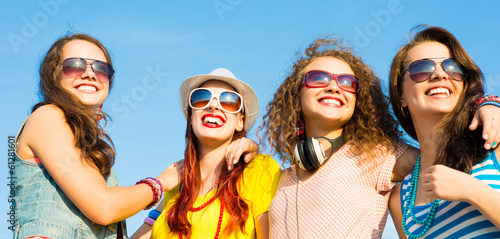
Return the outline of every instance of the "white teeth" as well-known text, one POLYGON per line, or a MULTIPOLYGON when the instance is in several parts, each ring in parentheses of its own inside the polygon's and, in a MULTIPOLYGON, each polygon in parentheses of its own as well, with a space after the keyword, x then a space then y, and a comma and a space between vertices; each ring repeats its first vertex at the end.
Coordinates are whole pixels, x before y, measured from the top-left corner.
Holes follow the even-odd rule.
POLYGON ((432 89, 426 94, 429 96, 431 96, 435 94, 443 94, 450 95, 450 93, 448 89, 444 88, 434 88, 436 89, 432 89))
POLYGON ((321 102, 324 103, 329 104, 333 104, 337 106, 340 106, 341 104, 341 102, 339 100, 328 98, 324 99, 322 99, 321 102))
POLYGON ((97 91, 96 87, 88 85, 80 85, 77 89, 81 91, 93 91, 93 92, 97 91))
POLYGON ((204 119, 204 123, 209 124, 223 125, 221 124, 223 123, 221 119, 216 117, 205 117, 204 119))

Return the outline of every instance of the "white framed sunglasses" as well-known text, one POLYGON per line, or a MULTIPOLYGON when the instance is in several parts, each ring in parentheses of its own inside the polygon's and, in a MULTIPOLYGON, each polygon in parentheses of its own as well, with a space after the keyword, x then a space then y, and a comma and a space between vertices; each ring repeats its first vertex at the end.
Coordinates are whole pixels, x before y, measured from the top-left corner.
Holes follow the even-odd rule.
POLYGON ((230 113, 237 113, 243 110, 243 99, 241 95, 236 92, 228 90, 221 91, 217 95, 211 90, 207 88, 196 88, 191 91, 189 98, 189 106, 193 109, 204 109, 208 107, 213 99, 217 99, 218 104, 221 110, 230 113))

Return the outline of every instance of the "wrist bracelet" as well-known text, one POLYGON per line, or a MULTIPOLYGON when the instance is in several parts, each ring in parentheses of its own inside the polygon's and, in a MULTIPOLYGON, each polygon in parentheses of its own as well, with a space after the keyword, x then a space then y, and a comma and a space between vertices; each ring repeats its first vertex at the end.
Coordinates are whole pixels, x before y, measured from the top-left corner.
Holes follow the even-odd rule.
POLYGON ((151 210, 148 215, 148 217, 149 217, 155 220, 160 216, 161 212, 155 209, 153 210, 151 210))
POLYGON ((500 103, 500 97, 493 95, 485 95, 481 97, 476 101, 476 102, 473 109, 473 114, 475 114, 477 110, 481 107, 485 105, 484 103, 489 102, 496 102, 500 103))
POLYGON ((160 181, 155 178, 149 177, 147 178, 145 178, 153 181, 159 186, 159 189, 162 193, 163 191, 163 187, 160 181))
POLYGON ((482 107, 482 106, 489 105, 493 105, 499 107, 500 107, 500 102, 492 101, 488 101, 484 102, 477 107, 478 109, 482 107))
POLYGON ((144 209, 147 210, 156 205, 161 199, 163 192, 162 187, 158 180, 149 177, 147 178, 146 178, 137 182, 136 185, 139 184, 143 183, 148 185, 152 189, 153 193, 153 201, 144 209))
POLYGON ((153 226, 156 220, 150 217, 146 217, 144 221, 144 223, 149 224, 147 225, 153 226))

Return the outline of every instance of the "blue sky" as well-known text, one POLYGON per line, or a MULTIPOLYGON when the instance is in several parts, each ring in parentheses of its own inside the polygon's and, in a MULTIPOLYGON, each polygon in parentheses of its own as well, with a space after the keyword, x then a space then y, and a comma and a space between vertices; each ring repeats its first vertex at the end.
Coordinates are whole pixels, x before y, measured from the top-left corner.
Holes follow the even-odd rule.
MULTIPOLYGON (((178 103, 178 90, 183 80, 194 75, 205 74, 219 67, 227 68, 255 89, 259 98, 261 111, 256 126, 260 125, 266 105, 291 69, 297 51, 303 51, 316 37, 333 35, 346 40, 366 63, 373 67, 386 88, 390 63, 397 49, 406 42, 409 30, 419 24, 428 24, 446 28, 454 34, 483 71, 487 81, 487 92, 500 95, 500 80, 498 40, 500 36, 500 24, 497 14, 500 1, 478 2, 394 0, 372 1, 307 1, 303 0, 273 1, 254 0, 164 1, 133 2, 101 1, 40 0, 30 2, 7 1, 0 10, 0 90, 1 108, 0 135, 4 140, 0 147, 5 155, 0 171, 1 181, 7 184, 7 137, 15 134, 33 105, 39 101, 37 94, 38 77, 37 72, 40 60, 54 41, 68 32, 87 33, 99 39, 111 52, 116 72, 114 87, 103 108, 113 119, 107 128, 116 146, 117 158, 114 169, 122 186, 131 185, 144 177, 156 176, 171 163, 182 158, 184 146, 185 120, 178 103)), ((147 212, 143 211, 128 220, 129 236, 139 227, 147 212)), ((4 187, 0 195, 1 218, 5 218, 8 212, 7 191, 4 187)), ((5 220, 0 220, 0 238, 12 237, 5 220)), ((390 221, 383 238, 397 238, 390 221)), ((255 126, 248 137, 255 138, 255 126)))

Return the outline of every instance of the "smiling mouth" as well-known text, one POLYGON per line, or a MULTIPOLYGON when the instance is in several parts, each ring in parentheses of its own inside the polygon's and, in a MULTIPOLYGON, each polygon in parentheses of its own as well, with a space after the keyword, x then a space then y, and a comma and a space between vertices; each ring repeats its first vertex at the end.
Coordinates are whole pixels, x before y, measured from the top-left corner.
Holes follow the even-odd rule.
POLYGON ((323 98, 319 100, 319 103, 329 105, 338 106, 342 106, 342 102, 336 99, 328 98, 323 98))
POLYGON ((97 90, 98 89, 94 86, 88 85, 81 85, 76 88, 76 89, 80 91, 87 92, 96 92, 97 90))
POLYGON ((430 90, 425 94, 428 96, 440 95, 444 95, 449 96, 450 94, 450 90, 445 88, 434 88, 430 90))
POLYGON ((216 128, 220 127, 224 125, 225 121, 222 117, 218 116, 204 116, 202 119, 202 124, 207 127, 212 128, 216 128))

